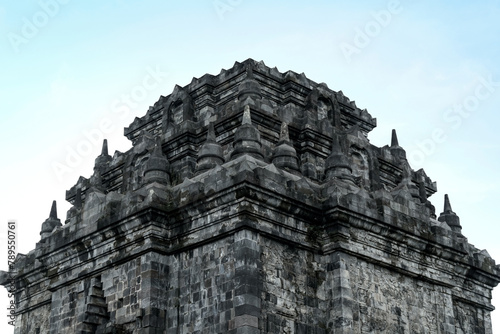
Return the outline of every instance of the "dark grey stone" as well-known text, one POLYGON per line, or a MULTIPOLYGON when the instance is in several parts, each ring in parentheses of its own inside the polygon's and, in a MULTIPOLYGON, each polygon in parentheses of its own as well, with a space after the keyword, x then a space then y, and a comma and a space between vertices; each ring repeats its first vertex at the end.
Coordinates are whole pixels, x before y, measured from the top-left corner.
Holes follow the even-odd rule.
MULTIPOLYGON (((195 78, 185 87, 176 86, 170 95, 161 97, 142 117, 136 118, 124 132, 134 145, 128 152, 109 154, 106 140, 90 177, 81 177, 65 196, 72 205, 62 226, 54 203, 48 219, 41 225, 41 239, 33 251, 16 259, 14 284, 17 307, 16 333, 176 333, 446 333, 491 333, 491 291, 500 281, 500 269, 486 252, 466 242, 458 215, 452 210, 448 195, 438 220, 429 197, 437 191, 436 185, 423 170, 412 170, 393 130, 390 146, 376 147, 366 137, 376 125, 376 120, 344 95, 292 71, 282 72, 250 59, 218 74, 195 78)), ((0 283, 9 288, 11 273, 1 272, 0 283)))

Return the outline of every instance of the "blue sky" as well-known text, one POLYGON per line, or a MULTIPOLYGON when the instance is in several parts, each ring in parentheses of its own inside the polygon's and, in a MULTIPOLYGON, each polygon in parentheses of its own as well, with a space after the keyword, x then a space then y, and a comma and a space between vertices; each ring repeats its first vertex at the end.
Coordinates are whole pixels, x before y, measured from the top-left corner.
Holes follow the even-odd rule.
MULTIPOLYGON (((400 145, 404 147, 415 170, 422 167, 438 186, 438 192, 431 199, 438 214, 442 211, 444 193, 449 194, 454 211, 460 216, 464 233, 475 246, 486 250, 500 262, 499 224, 497 210, 500 193, 500 112, 500 1, 494 1, 356 1, 259 1, 237 0, 163 1, 103 0, 99 1, 42 0, 0 2, 0 125, 0 151, 3 161, 0 167, 0 224, 10 219, 18 220, 19 249, 23 254, 33 249, 39 238, 40 225, 48 216, 52 200, 57 199, 60 219, 64 220, 69 205, 64 200, 65 193, 81 175, 88 177, 99 152, 102 134, 108 139, 110 151, 125 151, 131 146, 123 136, 123 128, 139 117, 162 95, 168 95, 176 84, 183 86, 206 73, 218 74, 221 68, 230 68, 237 61, 253 58, 281 71, 294 70, 317 82, 325 82, 331 89, 341 90, 361 108, 366 108, 378 121, 378 126, 368 137, 377 147, 389 144, 391 128, 397 129, 400 145), (67 160, 73 165, 62 172, 57 166, 68 165, 67 160), (75 160, 71 152, 81 152, 75 160)), ((493 313, 494 326, 500 333, 500 310, 493 313)), ((500 306, 500 292, 492 302, 500 306)), ((6 269, 5 259, 0 258, 1 269, 6 269)), ((2 246, 5 242, 5 233, 0 231, 2 246)))

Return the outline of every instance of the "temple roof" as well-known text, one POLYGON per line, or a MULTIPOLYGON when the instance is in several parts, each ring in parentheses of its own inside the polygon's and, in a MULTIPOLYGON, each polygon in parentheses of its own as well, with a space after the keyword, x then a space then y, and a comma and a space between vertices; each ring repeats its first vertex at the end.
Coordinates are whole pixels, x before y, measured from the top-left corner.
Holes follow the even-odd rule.
POLYGON ((325 83, 318 84, 301 74, 290 71, 283 73, 260 62, 249 59, 215 75, 207 74, 184 87, 176 86, 170 95, 161 97, 142 118, 137 118, 124 131, 134 145, 128 152, 115 152, 113 157, 108 155, 106 141, 103 145, 103 153, 97 158, 94 173, 90 178, 81 177, 75 186, 67 191, 66 198, 75 205, 68 211, 66 224, 92 226, 92 222, 124 217, 155 203, 167 211, 190 206, 197 199, 214 192, 223 192, 240 187, 242 182, 273 192, 283 200, 295 203, 296 209, 318 220, 333 209, 347 210, 371 219, 467 252, 476 250, 461 233, 458 216, 447 207, 437 220, 435 210, 428 198, 437 191, 436 184, 427 175, 423 169, 413 170, 408 162, 404 148, 400 146, 395 129, 388 137, 389 145, 378 147, 370 143, 366 135, 376 126, 376 120, 364 109, 360 109, 341 92, 330 90, 325 83), (113 207, 114 216, 107 211, 91 209, 96 205, 113 207), (435 234, 425 234, 429 230, 434 230, 435 234))

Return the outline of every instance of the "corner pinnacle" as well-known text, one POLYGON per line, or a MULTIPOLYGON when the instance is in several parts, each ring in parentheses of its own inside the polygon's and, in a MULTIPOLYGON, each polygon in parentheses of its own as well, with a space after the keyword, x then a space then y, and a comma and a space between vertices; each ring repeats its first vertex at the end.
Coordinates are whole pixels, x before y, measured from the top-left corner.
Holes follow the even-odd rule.
POLYGON ((398 140, 397 136, 396 131, 395 129, 392 129, 391 146, 392 147, 399 146, 398 140))
POLYGON ((391 144, 390 148, 394 156, 400 159, 401 160, 406 160, 406 153, 404 149, 400 146, 399 145, 397 136, 396 131, 394 128, 392 131, 391 144))
POLYGON ((446 222, 451 229, 455 232, 461 235, 461 231, 462 227, 461 228, 460 220, 456 213, 452 211, 451 206, 448 195, 446 193, 445 197, 444 206, 444 210, 440 215, 437 221, 446 222))
POLYGON ((46 219, 44 223, 42 223, 40 234, 42 240, 48 237, 50 234, 54 229, 54 228, 62 226, 61 222, 60 221, 57 217, 56 201, 54 200, 52 204, 51 210, 50 213, 49 218, 46 219))
POLYGON ((449 199, 448 194, 445 194, 444 203, 444 208, 443 212, 446 213, 453 213, 449 199))
POLYGON ((352 174, 352 169, 350 165, 350 161, 344 153, 342 149, 340 139, 338 134, 334 133, 332 140, 332 148, 330 154, 325 161, 325 172, 327 180, 331 180, 336 178, 341 179, 355 186, 354 178, 352 174))
POLYGON ((290 170, 298 171, 299 169, 297 154, 295 149, 290 141, 288 128, 288 124, 286 122, 282 122, 281 127, 279 140, 276 146, 273 151, 272 162, 275 166, 282 168, 286 168, 290 170))
POLYGON ((101 150, 101 155, 106 155, 107 157, 108 153, 108 146, 107 139, 104 139, 103 141, 102 152, 101 150))
POLYGON ((260 133, 257 127, 252 124, 250 110, 250 106, 245 104, 243 113, 241 126, 237 128, 234 134, 234 148, 229 158, 233 159, 242 155, 248 154, 259 160, 263 160, 264 157, 261 151, 261 145, 260 133))
MULTIPOLYGON (((96 157, 95 162, 94 169, 99 168, 97 169, 101 169, 112 160, 112 158, 108 153, 108 148, 107 139, 104 139, 103 142, 101 153, 100 155, 96 157)), ((100 171, 103 172, 103 170, 100 171)))
POLYGON ((57 217, 57 213, 56 202, 55 199, 52 204, 50 213, 49 218, 59 219, 57 217))
POLYGON ((213 168, 224 163, 224 159, 223 150, 220 144, 216 142, 216 138, 213 121, 208 124, 207 136, 206 141, 201 146, 198 152, 198 155, 196 168, 196 172, 200 173, 213 168))
POLYGON ((153 148, 145 165, 144 174, 144 184, 148 184, 154 182, 166 184, 170 184, 169 167, 169 162, 167 158, 163 153, 162 149, 161 138, 156 136, 155 144, 153 148))

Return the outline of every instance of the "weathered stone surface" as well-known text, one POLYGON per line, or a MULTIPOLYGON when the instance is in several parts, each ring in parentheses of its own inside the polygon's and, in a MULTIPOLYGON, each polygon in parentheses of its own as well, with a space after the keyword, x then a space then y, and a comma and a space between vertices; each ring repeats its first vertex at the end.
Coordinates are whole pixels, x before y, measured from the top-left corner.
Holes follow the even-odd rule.
MULTIPOLYGON (((491 291, 500 281, 500 269, 486 252, 473 247, 461 233, 460 221, 447 196, 444 211, 437 220, 435 210, 428 198, 438 189, 423 170, 412 170, 393 130, 391 146, 375 147, 366 137, 377 121, 343 95, 292 71, 282 73, 250 59, 214 76, 206 74, 185 87, 177 86, 124 131, 134 145, 128 152, 109 155, 106 141, 90 178, 81 177, 65 196, 74 205, 68 212, 65 225, 61 225, 54 208, 41 229, 41 240, 30 254, 17 256, 16 266, 17 333, 357 333, 491 333, 491 291)), ((9 287, 10 276, 3 272, 0 283, 9 287)))

